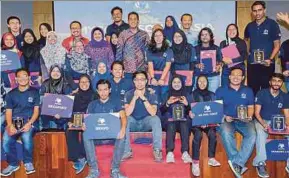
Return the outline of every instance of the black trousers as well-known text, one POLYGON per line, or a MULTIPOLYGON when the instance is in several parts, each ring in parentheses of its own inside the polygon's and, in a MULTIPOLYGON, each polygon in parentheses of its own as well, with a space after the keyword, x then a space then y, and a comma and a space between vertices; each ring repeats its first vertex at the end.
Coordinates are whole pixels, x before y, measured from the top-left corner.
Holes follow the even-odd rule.
POLYGON ((181 152, 189 151, 189 126, 191 123, 191 119, 187 119, 187 121, 168 122, 167 121, 166 139, 166 151, 169 152, 173 152, 175 147, 175 140, 176 132, 179 131, 181 138, 181 152))
POLYGON ((192 132, 194 136, 192 146, 192 158, 195 160, 199 160, 200 153, 200 149, 202 138, 203 133, 201 132, 205 132, 207 135, 209 140, 208 149, 208 156, 209 158, 213 158, 215 157, 216 147, 217 140, 216 139, 216 128, 214 127, 207 127, 203 129, 204 128, 198 127, 193 127, 192 130, 192 132))
POLYGON ((275 64, 272 64, 268 67, 263 65, 257 64, 248 64, 247 70, 247 83, 250 88, 252 88, 253 91, 255 96, 259 90, 266 88, 269 88, 269 82, 270 78, 274 72, 275 70, 275 64))
POLYGON ((84 147, 83 139, 82 135, 82 131, 70 130, 66 130, 66 134, 65 132, 67 145, 68 153, 68 160, 74 162, 81 158, 85 158, 86 156, 85 150, 84 147))

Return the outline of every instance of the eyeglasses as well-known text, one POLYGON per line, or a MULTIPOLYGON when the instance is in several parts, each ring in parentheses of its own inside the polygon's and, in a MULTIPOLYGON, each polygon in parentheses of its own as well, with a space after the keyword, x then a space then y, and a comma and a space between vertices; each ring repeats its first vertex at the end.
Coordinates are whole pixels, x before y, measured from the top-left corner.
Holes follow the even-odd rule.
POLYGON ((134 79, 135 82, 145 82, 146 80, 146 78, 142 78, 138 79, 134 79))
POLYGON ((89 81, 88 81, 82 81, 78 83, 85 84, 89 83, 89 81))

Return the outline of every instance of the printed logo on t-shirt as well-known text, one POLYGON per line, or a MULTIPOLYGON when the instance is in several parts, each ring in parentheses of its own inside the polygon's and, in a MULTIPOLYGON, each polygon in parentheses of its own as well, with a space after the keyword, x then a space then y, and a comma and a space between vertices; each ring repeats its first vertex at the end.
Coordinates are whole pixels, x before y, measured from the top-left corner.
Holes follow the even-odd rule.
POLYGON ((125 90, 121 90, 120 94, 123 95, 125 94, 125 90))
POLYGON ((247 94, 243 93, 241 94, 241 98, 246 99, 246 95, 247 94))
POLYGON ((33 101, 33 97, 29 97, 28 100, 29 103, 32 103, 33 101))
POLYGON ((167 57, 167 53, 163 53, 163 57, 166 58, 167 57))
POLYGON ((279 103, 278 106, 278 108, 282 108, 283 104, 281 103, 279 103))
POLYGON ((255 102, 259 101, 258 100, 257 96, 256 98, 255 96, 255 102))
POLYGON ((268 35, 268 30, 266 28, 263 33, 264 35, 268 35))

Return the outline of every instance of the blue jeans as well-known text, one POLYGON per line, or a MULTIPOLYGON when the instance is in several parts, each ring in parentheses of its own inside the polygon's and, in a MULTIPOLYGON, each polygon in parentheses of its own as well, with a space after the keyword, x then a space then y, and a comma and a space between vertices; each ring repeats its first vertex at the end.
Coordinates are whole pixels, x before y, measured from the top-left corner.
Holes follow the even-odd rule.
MULTIPOLYGON (((95 141, 97 141, 92 139, 90 140, 84 140, 84 144, 86 155, 87 160, 88 164, 92 170, 97 170, 98 172, 98 167, 97 158, 95 150, 96 146, 95 145, 95 141)), ((118 170, 120 167, 121 160, 124 152, 124 139, 116 139, 114 147, 113 157, 111 165, 111 169, 114 170, 118 170)))
POLYGON ((247 123, 240 121, 226 122, 226 121, 220 125, 220 133, 222 140, 224 146, 228 157, 228 159, 237 164, 240 166, 244 167, 252 152, 255 144, 256 137, 256 133, 254 124, 252 121, 248 123, 247 123), (240 150, 237 150, 235 137, 235 133, 236 131, 240 133, 243 137, 242 145, 241 146, 240 150))
MULTIPOLYGON (((209 87, 208 85, 208 90, 209 90, 215 93, 216 91, 220 86, 220 79, 221 81, 220 75, 216 75, 218 76, 214 76, 208 77, 209 87)), ((194 82, 195 80, 194 85, 194 89, 198 88, 196 87, 197 85, 197 80, 198 76, 196 76, 194 82)))
POLYGON ((7 156, 7 161, 9 165, 14 166, 18 166, 19 164, 16 153, 16 142, 18 137, 21 137, 22 142, 23 146, 23 162, 26 163, 32 163, 33 161, 33 134, 34 130, 32 127, 28 132, 24 132, 10 136, 8 134, 6 129, 3 136, 3 149, 7 156))
POLYGON ((130 131, 135 132, 144 132, 151 131, 152 129, 153 141, 153 148, 161 150, 162 148, 162 130, 160 118, 157 116, 148 116, 140 120, 137 120, 135 119, 131 116, 128 117, 128 118, 126 134, 127 135, 125 139, 125 153, 131 151, 130 140, 129 134, 130 136, 130 131))
MULTIPOLYGON (((255 122, 256 133, 256 156, 253 161, 253 166, 258 166, 258 163, 262 162, 265 163, 266 159, 267 161, 266 148, 266 140, 268 137, 268 133, 266 131, 265 132, 263 127, 257 120, 253 121, 255 122)), ((264 120, 267 124, 270 124, 270 121, 264 120)))

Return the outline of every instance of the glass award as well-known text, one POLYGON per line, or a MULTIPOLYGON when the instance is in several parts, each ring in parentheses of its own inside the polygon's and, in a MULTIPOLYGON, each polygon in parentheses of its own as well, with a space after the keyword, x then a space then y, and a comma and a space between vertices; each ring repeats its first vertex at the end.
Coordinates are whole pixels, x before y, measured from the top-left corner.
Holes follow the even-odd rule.
POLYGON ((174 106, 173 104, 172 111, 173 121, 180 121, 185 120, 184 113, 184 105, 180 104, 175 104, 174 106))
POLYGON ((24 124, 24 119, 21 117, 15 117, 17 118, 13 119, 13 124, 16 130, 19 131, 23 128, 24 124))
POLYGON ((254 63, 257 64, 265 64, 264 53, 264 51, 259 49, 255 50, 254 51, 254 63))
POLYGON ((83 120, 84 114, 82 113, 74 113, 73 117, 73 121, 72 126, 70 129, 75 130, 81 130, 83 125, 83 120))
POLYGON ((248 118, 247 106, 243 105, 239 105, 237 108, 237 119, 244 122, 248 122, 249 121, 248 118))
POLYGON ((284 115, 274 115, 272 116, 271 125, 272 131, 282 132, 286 130, 285 123, 285 119, 284 115))

